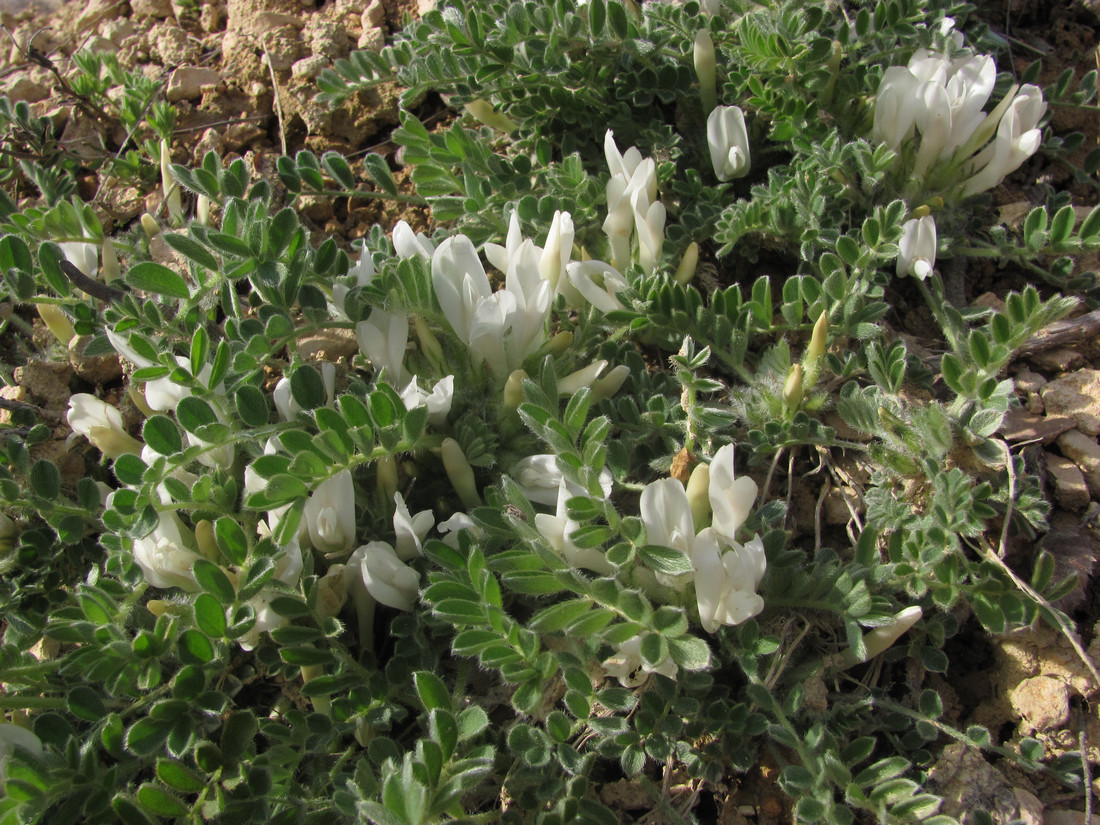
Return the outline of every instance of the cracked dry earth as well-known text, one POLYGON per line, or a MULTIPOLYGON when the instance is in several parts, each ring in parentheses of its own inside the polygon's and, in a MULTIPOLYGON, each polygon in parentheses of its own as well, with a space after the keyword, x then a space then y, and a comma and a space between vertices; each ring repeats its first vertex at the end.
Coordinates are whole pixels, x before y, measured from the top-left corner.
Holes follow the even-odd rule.
MULTIPOLYGON (((126 137, 119 124, 96 122, 57 94, 52 73, 27 61, 24 52, 30 42, 64 74, 72 69, 68 55, 80 47, 117 53, 123 68, 140 70, 161 85, 178 112, 173 160, 196 165, 210 149, 229 159, 242 156, 256 174, 272 177, 274 157, 283 152, 336 150, 352 158, 374 150, 398 163, 388 136, 397 123, 399 89, 386 87, 354 97, 338 114, 315 101, 317 74, 356 48, 380 49, 407 14, 419 14, 418 0, 214 0, 93 0, 71 3, 42 0, 0 0, 0 20, 7 32, 0 47, 0 92, 52 118, 65 150, 85 158, 117 149, 126 137)), ((1080 585, 1059 605, 1074 619, 1092 665, 1100 664, 1100 581, 1093 576, 1100 548, 1100 322, 1083 307, 1076 318, 1033 344, 1010 368, 1021 406, 1007 417, 1001 433, 1013 451, 1023 451, 1055 506, 1049 532, 1036 543, 1014 538, 1008 545, 1008 562, 1026 572, 1039 546, 1055 555, 1061 572, 1077 574, 1080 585)), ((964 617, 964 630, 949 642, 950 678, 931 682, 942 694, 946 722, 959 727, 982 723, 1004 744, 1034 735, 1053 756, 1085 748, 1093 775, 1100 773, 1100 714, 1091 670, 1063 636, 1045 626, 990 638, 964 617)), ((961 815, 978 805, 991 810, 997 823, 1019 819, 1030 825, 1084 824, 1084 800, 1051 783, 958 745, 949 745, 933 769, 929 781, 947 801, 944 813, 961 815)), ((1011 0, 984 8, 982 18, 1011 43, 1017 72, 1041 55, 1045 83, 1070 66, 1080 75, 1097 64, 1098 16, 1087 5, 1073 1, 1011 0)), ((41 447, 70 480, 84 473, 83 458, 65 448, 63 414, 70 393, 96 389, 136 416, 119 388, 120 368, 115 356, 43 362, 34 348, 3 343, 4 357, 15 381, 0 390, 3 398, 33 402, 57 425, 57 439, 41 447)), ((778 768, 765 755, 761 764, 700 801, 696 816, 728 825, 790 821, 790 809, 774 780, 778 768)), ((396 204, 306 197, 300 204, 307 227, 350 243, 377 223, 389 228, 400 218, 424 226, 427 214, 396 204)), ((1041 159, 1041 154, 995 193, 1004 221, 1017 224, 1039 197, 1038 181, 1073 191, 1075 204, 1086 207, 1096 203, 1096 187, 1076 180, 1069 166, 1041 159)), ((79 195, 94 205, 107 232, 125 228, 145 212, 162 209, 161 194, 89 172, 80 182, 79 195)), ((1022 274, 984 264, 967 275, 967 302, 993 305, 1027 281, 1022 274)), ((647 789, 623 779, 603 786, 602 797, 630 822, 653 808, 647 789)), ((1088 136, 1079 158, 1098 143, 1098 113, 1061 108, 1054 113, 1054 132, 1083 131, 1088 136)), ((889 321, 917 352, 929 339, 930 319, 918 310, 889 321)), ((843 529, 854 491, 841 488, 824 498, 825 523, 843 529)), ((792 507, 796 530, 813 533, 815 491, 806 489, 792 507)), ((444 113, 438 100, 423 103, 416 113, 428 122, 444 113)), ((671 777, 672 796, 693 792, 671 777)), ((822 701, 841 685, 821 685, 822 701)))

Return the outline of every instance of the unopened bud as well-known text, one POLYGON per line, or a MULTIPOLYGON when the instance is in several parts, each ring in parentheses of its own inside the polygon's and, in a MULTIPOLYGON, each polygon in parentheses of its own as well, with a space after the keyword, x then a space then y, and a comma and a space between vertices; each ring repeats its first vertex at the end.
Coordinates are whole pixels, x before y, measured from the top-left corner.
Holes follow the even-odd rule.
POLYGON ((909 217, 918 219, 927 216, 931 214, 931 210, 930 206, 926 204, 922 204, 922 205, 912 210, 909 217))
POLYGON ((442 347, 438 339, 420 316, 413 316, 413 324, 420 344, 420 348, 431 365, 442 374, 446 372, 446 363, 442 347))
POLYGON ((682 285, 687 285, 693 278, 697 268, 699 257, 699 246, 697 242, 692 242, 685 251, 674 277, 676 282, 682 285))
POLYGON ((464 105, 465 110, 483 124, 499 131, 511 133, 518 129, 517 124, 505 115, 494 110, 490 103, 482 99, 475 99, 464 105))
POLYGON ((161 233, 161 227, 154 217, 147 212, 142 214, 140 221, 143 230, 148 238, 152 238, 161 233))
POLYGON ((546 353, 554 356, 558 356, 569 350, 573 342, 573 333, 570 331, 562 331, 553 336, 547 343, 544 348, 546 353))
POLYGON ((608 362, 604 360, 599 360, 558 380, 558 390, 559 396, 566 397, 572 395, 583 387, 590 387, 607 366, 608 362))
POLYGON ((70 320, 58 306, 51 304, 38 304, 37 309, 40 316, 52 334, 66 347, 75 335, 75 330, 70 320))
POLYGON ((383 456, 377 460, 377 487, 381 501, 392 502, 394 494, 397 492, 399 483, 397 462, 394 456, 383 456))
POLYGON ((108 283, 121 277, 121 272, 118 257, 113 244, 109 238, 105 238, 102 245, 102 275, 104 282, 108 283))
POLYGON ((133 384, 127 384, 127 393, 130 399, 142 414, 147 418, 157 414, 148 404, 141 388, 133 384))
POLYGON ((473 470, 466 458, 461 446, 453 438, 446 438, 441 445, 441 456, 447 475, 464 506, 469 509, 481 505, 481 498, 477 488, 473 470))
POLYGON ((205 226, 210 226, 210 214, 211 202, 208 196, 199 193, 196 202, 196 218, 199 223, 205 226))
MULTIPOLYGON (((922 608, 915 606, 911 606, 895 614, 891 623, 881 627, 875 628, 863 636, 863 640, 866 651, 866 657, 863 661, 868 660, 882 653, 890 647, 922 617, 922 608)), ((850 667, 861 661, 851 647, 837 656, 837 667, 844 668, 850 667)))
POLYGON ((693 469, 686 486, 686 492, 691 511, 696 532, 710 525, 712 511, 709 496, 710 472, 709 464, 701 463, 693 469))
POLYGON ((162 139, 160 145, 160 165, 162 189, 166 201, 169 218, 172 223, 180 223, 183 218, 183 212, 179 185, 171 176, 171 154, 166 140, 162 139))
POLYGON ((507 379, 503 390, 502 407, 502 412, 510 412, 515 411, 523 400, 523 393, 522 384, 524 379, 528 378, 528 374, 523 369, 518 369, 511 372, 507 379))
POLYGON ((630 367, 620 364, 614 368, 607 374, 595 381, 592 385, 592 400, 596 402, 613 397, 623 385, 630 374, 630 367))
POLYGON ((806 354, 808 359, 815 360, 822 358, 825 354, 826 348, 828 329, 828 312, 824 309, 819 316, 813 328, 810 342, 806 354))
POLYGON ((203 519, 196 522, 194 526, 194 533, 198 552, 207 559, 215 562, 219 561, 220 554, 215 535, 213 524, 209 520, 203 519))
POLYGON ((790 369, 783 388, 782 395, 783 402, 788 411, 792 413, 798 409, 803 399, 803 369, 801 364, 794 364, 790 369))
POLYGON ((716 82, 716 60, 714 44, 707 29, 700 29, 696 36, 694 43, 694 65, 700 84, 700 94, 704 116, 708 115, 717 105, 716 82))

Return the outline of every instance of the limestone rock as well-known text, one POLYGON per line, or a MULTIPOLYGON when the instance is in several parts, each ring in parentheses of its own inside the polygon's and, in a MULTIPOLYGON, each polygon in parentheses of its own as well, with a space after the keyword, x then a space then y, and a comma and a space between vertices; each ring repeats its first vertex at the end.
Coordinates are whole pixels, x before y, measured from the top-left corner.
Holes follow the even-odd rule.
POLYGON ((385 33, 383 29, 379 27, 364 29, 357 43, 358 48, 377 52, 381 51, 385 44, 385 33))
POLYGON ((1064 725, 1070 714, 1070 688, 1065 682, 1046 676, 1037 676, 1023 681, 1008 694, 1013 710, 1022 720, 1021 733, 1029 734, 1035 731, 1054 729, 1064 725))
POLYGON ((980 751, 970 748, 962 743, 955 743, 946 747, 940 757, 929 772, 929 782, 933 791, 943 797, 944 803, 940 813, 959 818, 977 808, 984 808, 998 825, 1005 825, 1015 819, 1020 818, 1022 805, 1015 792, 1002 774, 985 760, 980 751))
POLYGON ((1100 501, 1100 445, 1095 437, 1090 436, 1074 428, 1062 434, 1057 438, 1057 444, 1064 456, 1074 462, 1084 474, 1091 494, 1094 499, 1100 501))
POLYGON ((1089 503, 1089 491, 1083 474, 1076 464, 1066 458, 1047 453, 1047 467, 1054 489, 1055 498, 1059 505, 1065 509, 1073 511, 1083 510, 1089 503))
POLYGON ((132 16, 136 18, 147 18, 162 19, 172 17, 173 13, 172 5, 170 0, 131 0, 130 4, 132 12, 132 16))
POLYGON ((9 83, 5 92, 9 100, 14 103, 21 101, 32 103, 47 99, 50 95, 49 89, 34 81, 24 74, 20 74, 15 80, 9 83))
POLYGON ((361 24, 363 29, 377 28, 383 25, 385 17, 385 10, 381 0, 370 0, 362 13, 361 20, 361 24))
POLYGON ((1042 416, 1032 415, 1020 409, 1010 409, 1006 414, 1000 428, 1001 433, 1009 442, 1033 442, 1037 441, 1048 445, 1060 435, 1076 426, 1076 420, 1069 416, 1042 416))
POLYGON ((159 58, 161 63, 167 67, 174 67, 192 63, 198 59, 200 53, 199 44, 194 40, 182 29, 173 23, 165 23, 157 26, 150 33, 150 40, 153 45, 153 51, 159 58))
POLYGON ((294 78, 301 79, 311 79, 319 75, 329 62, 324 56, 314 55, 297 61, 291 67, 291 73, 294 78))
POLYGON ((222 84, 222 77, 218 72, 212 69, 188 66, 176 69, 170 76, 166 90, 166 96, 169 101, 194 100, 201 98, 205 89, 218 89, 222 84))
POLYGON ((1049 383, 1042 390, 1042 397, 1048 413, 1055 415, 1061 414, 1071 416, 1077 421, 1078 429, 1087 434, 1094 435, 1100 434, 1100 370, 1083 369, 1049 383))
POLYGON ((122 369, 117 354, 112 353, 98 356, 87 356, 83 354, 84 349, 94 336, 88 335, 76 335, 70 341, 68 347, 70 364, 76 374, 90 383, 100 385, 108 383, 121 377, 122 369))

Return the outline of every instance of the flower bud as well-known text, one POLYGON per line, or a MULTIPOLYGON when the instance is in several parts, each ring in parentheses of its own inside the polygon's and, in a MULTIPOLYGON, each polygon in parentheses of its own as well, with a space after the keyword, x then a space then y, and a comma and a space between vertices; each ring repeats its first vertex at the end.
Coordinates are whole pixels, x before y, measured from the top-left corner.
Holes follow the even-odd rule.
POLYGON ((79 393, 71 396, 66 418, 73 432, 84 436, 107 457, 114 459, 125 453, 141 454, 142 443, 128 434, 124 426, 121 414, 118 410, 90 394, 79 393))
POLYGON ((413 316, 413 322, 415 331, 420 345, 420 349, 430 364, 440 373, 447 373, 447 364, 442 347, 438 339, 420 316, 413 316))
POLYGON ((571 347, 573 342, 573 333, 570 331, 562 331, 553 336, 547 343, 544 349, 546 353, 555 356, 561 355, 571 347))
POLYGON ((158 222, 150 213, 147 212, 142 214, 140 220, 142 228, 148 238, 152 238, 161 233, 161 228, 158 222))
POLYGON ((674 277, 676 282, 682 285, 687 285, 693 278, 697 268, 699 257, 699 246, 697 242, 692 242, 685 251, 674 277))
POLYGON ((608 373, 591 384, 592 394, 592 400, 596 402, 612 397, 618 392, 630 374, 630 367, 620 364, 614 368, 608 373))
POLYGON ((38 313, 52 334, 63 344, 67 346, 75 335, 75 330, 71 322, 60 308, 53 304, 36 304, 38 313))
POLYGON ((804 362, 805 369, 804 380, 804 389, 811 389, 816 385, 820 371, 822 360, 826 350, 828 331, 828 311, 823 309, 814 325, 809 344, 805 353, 804 362))
MULTIPOLYGON (((890 624, 875 628, 863 636, 863 640, 866 651, 866 657, 863 661, 868 660, 882 653, 890 647, 922 617, 922 608, 915 606, 911 606, 897 613, 890 624)), ((836 666, 842 669, 850 667, 856 664, 860 661, 851 647, 840 653, 836 661, 836 666)))
POLYGON ((518 125, 507 116, 494 110, 491 104, 482 99, 476 99, 464 104, 465 110, 483 124, 499 131, 507 133, 512 133, 518 129, 518 125))
POLYGON ((109 238, 105 238, 102 245, 102 276, 105 283, 108 283, 121 277, 121 272, 118 257, 113 243, 109 238))
POLYGON ((783 388, 782 395, 783 402, 788 411, 792 413, 798 410, 803 398, 803 369, 801 364, 794 364, 790 369, 783 388))
POLYGON ((394 494, 398 491, 399 482, 397 462, 394 456, 383 456, 376 461, 376 477, 378 492, 381 500, 387 502, 392 501, 394 494))
POLYGON ((912 219, 903 224, 903 234, 899 244, 900 251, 897 261, 897 275, 900 277, 908 275, 924 280, 932 273, 936 261, 937 243, 936 223, 930 215, 916 219, 912 219))
POLYGON ((202 225, 207 226, 211 226, 210 214, 211 202, 208 196, 199 193, 196 202, 196 220, 202 225))
POLYGON ((581 388, 591 386, 596 379, 607 366, 608 362, 604 360, 599 360, 558 380, 558 392, 561 397, 571 396, 581 388))
POLYGON ((464 506, 468 508, 472 508, 481 505, 481 498, 477 488, 473 470, 466 458, 459 443, 451 438, 446 438, 441 445, 441 455, 446 473, 464 506))
POLYGON ((709 496, 710 476, 710 465, 705 463, 699 463, 691 473, 686 488, 687 496, 693 519, 694 526, 697 531, 704 529, 710 524, 712 510, 709 496))
POLYGON ((748 137, 743 111, 738 106, 722 106, 712 110, 707 121, 707 139, 713 167, 718 181, 724 181, 745 176, 749 170, 751 161, 748 137))
POLYGON ((693 53, 694 65, 700 84, 700 95, 704 114, 709 115, 717 104, 716 83, 716 60, 714 44, 707 29, 702 29, 696 34, 693 53))
POLYGON ((206 519, 198 520, 194 525, 194 530, 196 546, 200 554, 207 559, 211 561, 218 562, 220 555, 220 551, 217 544, 212 523, 206 519))
POLYGON ((517 369, 510 373, 507 379, 503 390, 502 407, 502 413, 515 411, 523 400, 523 394, 522 383, 524 379, 528 378, 528 374, 523 369, 517 369))
POLYGON ((162 138, 160 145, 160 164, 162 191, 167 205, 168 214, 171 222, 177 224, 183 220, 183 212, 179 185, 171 176, 171 154, 166 140, 162 138))

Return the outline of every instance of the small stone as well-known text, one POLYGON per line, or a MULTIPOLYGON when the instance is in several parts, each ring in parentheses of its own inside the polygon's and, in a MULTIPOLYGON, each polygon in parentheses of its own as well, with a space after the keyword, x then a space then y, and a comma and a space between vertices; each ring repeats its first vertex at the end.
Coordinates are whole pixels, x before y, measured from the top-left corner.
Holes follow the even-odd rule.
POLYGON ((1069 416, 1050 416, 1044 417, 1030 414, 1020 409, 1011 409, 1005 415, 999 431, 1009 442, 1033 442, 1038 441, 1044 444, 1050 443, 1061 434, 1076 426, 1076 420, 1069 416))
POLYGON ((1018 391, 1030 393, 1039 392, 1048 382, 1043 376, 1029 369, 1025 366, 1018 371, 1015 376, 1016 387, 1018 391))
POLYGON ((254 123, 237 123, 227 128, 224 137, 226 149, 233 151, 239 151, 254 140, 263 137, 266 133, 254 123))
POLYGON ((212 151, 219 157, 224 154, 224 142, 220 134, 216 129, 210 128, 205 131, 193 150, 193 161, 196 166, 200 165, 208 152, 212 151))
POLYGON ((291 66, 291 73, 294 78, 303 79, 311 79, 319 75, 329 62, 326 58, 318 55, 314 55, 297 61, 291 66))
POLYGON ((130 5, 132 12, 132 16, 136 18, 145 18, 164 19, 173 16, 173 10, 170 0, 131 0, 130 5))
POLYGON ((325 20, 320 17, 315 17, 307 28, 307 32, 312 54, 334 59, 341 57, 347 53, 348 49, 347 36, 343 29, 332 22, 325 20))
POLYGON ((156 26, 150 33, 153 51, 160 59, 161 63, 167 67, 176 67, 191 63, 198 59, 200 53, 199 44, 194 40, 182 29, 173 23, 167 23, 156 26))
POLYGON ((77 375, 90 383, 98 385, 106 384, 121 377, 122 371, 118 356, 114 353, 97 356, 83 356, 84 349, 92 339, 92 335, 78 335, 71 339, 68 346, 70 364, 77 375))
POLYGON ((300 47, 296 36, 290 28, 283 28, 265 38, 266 49, 264 53, 264 59, 274 71, 288 71, 300 55, 300 47))
POLYGON ((385 12, 383 4, 378 0, 370 0, 363 12, 361 18, 361 25, 364 30, 383 26, 385 16, 385 12))
POLYGON ((50 95, 49 89, 25 76, 21 76, 9 84, 5 93, 11 102, 24 101, 28 103, 33 103, 47 99, 50 95))
POLYGON ((1055 729, 1064 725, 1070 714, 1070 688, 1065 682, 1046 676, 1037 676, 1022 681, 1009 692, 1009 699, 1014 712, 1022 719, 1022 733, 1026 735, 1036 731, 1055 729))
POLYGON ((68 362, 29 361, 28 363, 14 370, 13 376, 17 384, 25 389, 39 405, 48 410, 58 410, 66 408, 71 394, 68 385, 71 375, 71 368, 68 362))
POLYGON ((848 523, 852 518, 852 511, 858 513, 860 509, 859 496, 851 486, 846 486, 839 488, 833 488, 826 494, 823 505, 824 519, 827 524, 839 525, 848 523))
POLYGON ((101 33, 103 37, 109 40, 117 47, 121 46, 124 41, 135 34, 134 24, 128 19, 124 18, 120 18, 111 21, 104 25, 101 33))
POLYGON ((278 12, 266 11, 255 15, 251 20, 250 31, 255 34, 262 34, 288 26, 300 30, 305 26, 305 21, 300 17, 293 15, 278 12))
POLYGON ((1065 347, 1056 347, 1027 356, 1029 362, 1045 372, 1052 373, 1065 372, 1083 364, 1085 360, 1083 355, 1075 350, 1065 347))
POLYGON ((359 346, 353 330, 341 328, 331 328, 298 339, 297 347, 300 357, 307 359, 317 359, 334 362, 346 357, 350 357, 359 351, 359 346))
POLYGON ((1093 499, 1100 501, 1100 445, 1095 438, 1074 429, 1066 432, 1058 437, 1057 443, 1063 455, 1075 463, 1084 474, 1093 499))
MULTIPOLYGON (((1043 821, 1044 825, 1086 825, 1085 815, 1083 811, 1078 811, 1066 809, 1051 809, 1047 808, 1044 813, 1044 817, 1043 821)), ((1091 825, 1100 825, 1100 815, 1093 814, 1091 818, 1091 825)))
MULTIPOLYGON (((10 401, 22 402, 26 400, 26 391, 24 387, 16 385, 17 386, 6 386, 0 387, 0 398, 10 401)), ((11 424, 11 411, 0 408, 0 424, 11 424)))
POLYGON ((1047 453, 1047 469, 1053 484, 1055 498, 1059 505, 1065 509, 1073 511, 1083 510, 1087 506, 1090 499, 1088 487, 1081 471, 1072 461, 1066 458, 1047 453))
POLYGON ((974 299, 971 305, 978 307, 989 308, 998 311, 1003 311, 1005 308, 1005 303, 996 293, 990 292, 985 292, 974 299))
POLYGON ((1034 415, 1042 415, 1045 411, 1045 405, 1043 404, 1041 396, 1036 392, 1030 392, 1027 398, 1026 407, 1029 412, 1034 415))
POLYGON ((1100 434, 1100 370, 1083 369, 1049 383, 1042 390, 1042 399, 1049 414, 1056 415, 1062 414, 1072 416, 1077 422, 1078 429, 1090 435, 1100 434))
POLYGON ((220 3, 203 3, 200 13, 200 26, 203 32, 210 33, 220 30, 226 14, 225 9, 220 3))
POLYGON ((377 27, 375 28, 365 29, 359 38, 357 43, 358 49, 364 49, 376 52, 380 52, 385 45, 385 31, 381 28, 377 27))
POLYGON ((218 89, 222 83, 222 77, 218 72, 212 69, 189 66, 176 69, 169 78, 166 93, 167 99, 172 102, 183 100, 193 100, 201 98, 205 89, 218 89))
POLYGON ((113 180, 101 187, 99 198, 106 213, 117 223, 127 223, 145 210, 144 195, 139 188, 131 186, 124 186, 113 180))
POLYGON ((1044 825, 1044 805, 1034 794, 1022 788, 1016 787, 1013 791, 1018 805, 1017 820, 1026 825, 1044 825))

